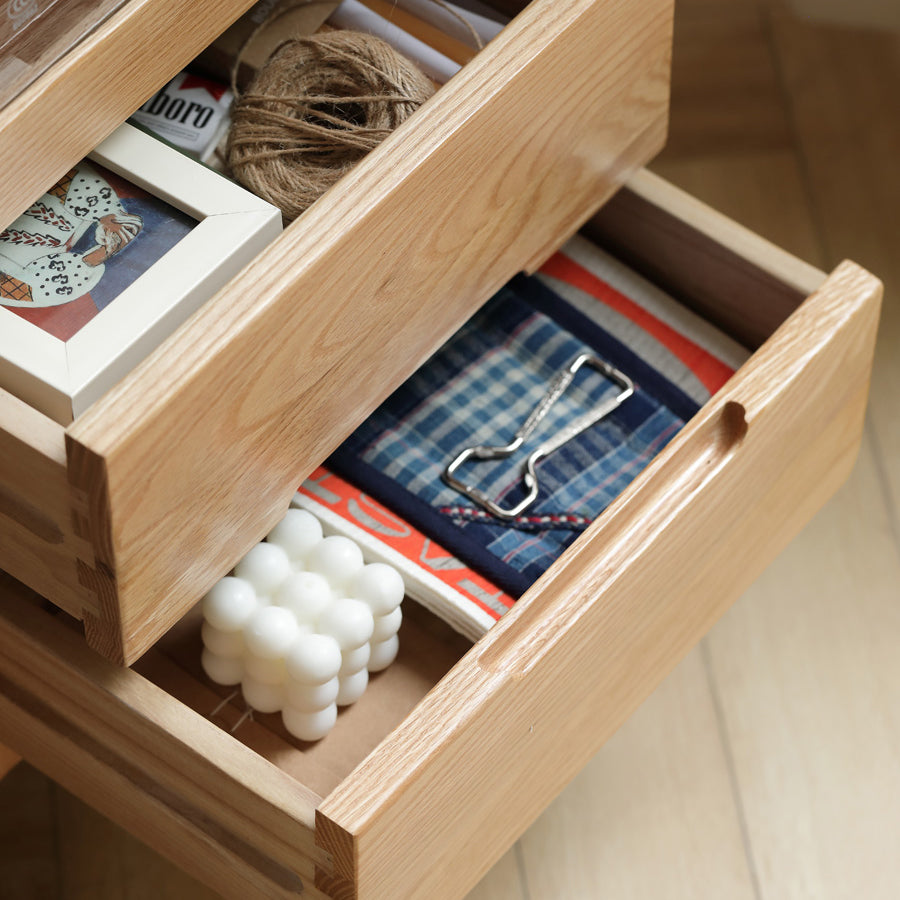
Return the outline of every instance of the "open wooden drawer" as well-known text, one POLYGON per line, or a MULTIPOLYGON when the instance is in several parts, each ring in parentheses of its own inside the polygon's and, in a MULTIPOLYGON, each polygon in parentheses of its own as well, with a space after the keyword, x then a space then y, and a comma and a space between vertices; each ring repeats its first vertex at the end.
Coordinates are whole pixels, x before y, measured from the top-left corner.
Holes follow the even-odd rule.
MULTIPOLYGON (((507 28, 433 98, 110 393, 66 429, 0 392, 0 566, 83 622, 89 643, 113 661, 130 664, 156 640, 282 516, 297 485, 365 416, 508 278, 542 261, 663 144, 666 127, 673 0, 534 0, 507 28)), ((154 0, 125 6, 67 60, 0 113, 0 161, 27 157, 42 162, 21 179, 4 178, 2 208, 6 223, 197 52, 202 44, 250 4, 217 0, 185 5, 154 0), (118 71, 128 47, 128 73, 141 72, 141 79, 115 78, 128 89, 108 92, 83 115, 60 115, 57 106, 87 90, 87 80, 118 71), (57 117, 63 132, 50 153, 40 146, 40 123, 57 117), (179 42, 168 41, 177 7, 179 42)))
POLYGON ((467 891, 837 487, 853 463, 861 434, 880 299, 879 281, 847 262, 828 279, 644 172, 594 219, 593 233, 680 298, 746 342, 762 344, 754 355, 548 573, 470 650, 428 616, 410 615, 396 667, 374 678, 363 700, 340 715, 338 727, 315 747, 300 747, 268 716, 238 726, 241 711, 198 677, 196 625, 187 620, 130 670, 110 665, 86 648, 78 633, 10 578, 0 582, 0 740, 221 892, 236 897, 326 896, 342 898, 459 897, 467 891))

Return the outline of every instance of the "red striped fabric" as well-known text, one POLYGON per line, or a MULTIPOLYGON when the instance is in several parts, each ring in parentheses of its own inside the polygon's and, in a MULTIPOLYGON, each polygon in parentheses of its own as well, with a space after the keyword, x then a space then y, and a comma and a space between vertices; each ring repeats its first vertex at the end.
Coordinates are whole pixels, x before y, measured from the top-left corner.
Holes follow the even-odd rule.
POLYGON ((734 373, 734 369, 650 313, 570 258, 558 251, 542 267, 540 271, 547 276, 564 282, 594 297, 633 322, 658 341, 691 370, 698 379, 712 394, 719 390, 734 373))
POLYGON ((299 489, 300 493, 326 506, 346 520, 404 556, 412 563, 428 573, 496 619, 500 618, 501 612, 512 607, 515 600, 456 558, 437 543, 360 490, 324 467, 314 471, 299 489))

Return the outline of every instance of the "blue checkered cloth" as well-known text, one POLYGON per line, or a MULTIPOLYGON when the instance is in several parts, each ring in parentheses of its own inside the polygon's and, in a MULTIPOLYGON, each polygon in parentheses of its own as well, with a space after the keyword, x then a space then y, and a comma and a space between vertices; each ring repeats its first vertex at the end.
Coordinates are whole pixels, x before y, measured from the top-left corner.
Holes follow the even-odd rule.
MULTIPOLYGON (((697 403, 535 277, 519 276, 501 290, 336 450, 326 465, 408 520, 414 526, 513 596, 521 595, 652 459, 698 409, 697 403), (500 520, 445 483, 441 476, 448 464, 467 446, 507 444, 544 396, 552 380, 583 351, 598 355, 634 380, 636 392, 614 412, 537 464, 540 489, 538 500, 513 521, 500 520)), ((585 366, 521 449, 505 460, 466 463, 457 476, 509 508, 524 496, 520 466, 533 449, 621 388, 594 370, 585 366)))

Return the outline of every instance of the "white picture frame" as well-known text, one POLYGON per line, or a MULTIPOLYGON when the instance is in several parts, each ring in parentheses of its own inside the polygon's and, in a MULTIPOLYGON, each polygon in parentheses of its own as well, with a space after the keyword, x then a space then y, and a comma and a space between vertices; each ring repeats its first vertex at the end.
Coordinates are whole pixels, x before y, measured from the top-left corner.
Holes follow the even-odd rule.
POLYGON ((0 387, 66 426, 139 363, 197 309, 282 232, 281 211, 226 178, 131 125, 125 123, 86 157, 197 221, 190 231, 65 342, 0 305, 0 387))

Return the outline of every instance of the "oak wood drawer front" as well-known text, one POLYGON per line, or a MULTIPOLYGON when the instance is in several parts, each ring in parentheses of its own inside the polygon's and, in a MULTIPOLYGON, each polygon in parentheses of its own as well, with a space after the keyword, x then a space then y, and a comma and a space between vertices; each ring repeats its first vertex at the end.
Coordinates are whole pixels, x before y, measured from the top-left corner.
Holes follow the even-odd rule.
POLYGON ((536 0, 430 101, 117 387, 63 432, 26 410, 16 409, 3 439, 17 445, 36 432, 47 438, 25 466, 47 469, 70 484, 71 502, 37 496, 32 482, 17 477, 0 500, 10 519, 26 523, 0 564, 84 622, 89 643, 114 661, 132 662, 270 529, 302 478, 479 305, 516 272, 541 262, 665 141, 673 0, 536 0), (40 562, 46 554, 58 575, 49 576, 40 562))
POLYGON ((501 622, 463 656, 447 637, 424 630, 407 643, 421 701, 404 709, 390 703, 390 668, 368 686, 381 697, 349 707, 327 739, 303 750, 257 724, 252 736, 238 729, 243 744, 183 704, 208 715, 218 699, 182 655, 177 666, 156 648, 139 663, 143 674, 111 665, 91 652, 74 631, 38 608, 22 586, 0 580, 0 739, 212 886, 234 897, 289 896, 293 893, 362 899, 461 897, 829 496, 850 470, 861 434, 880 300, 880 282, 849 262, 826 278, 643 172, 598 218, 597 229, 633 240, 633 255, 655 263, 659 277, 715 317, 734 318, 729 297, 755 297, 766 321, 786 318, 750 360, 501 622), (370 742, 348 754, 342 740, 357 741, 370 742))

